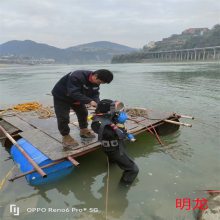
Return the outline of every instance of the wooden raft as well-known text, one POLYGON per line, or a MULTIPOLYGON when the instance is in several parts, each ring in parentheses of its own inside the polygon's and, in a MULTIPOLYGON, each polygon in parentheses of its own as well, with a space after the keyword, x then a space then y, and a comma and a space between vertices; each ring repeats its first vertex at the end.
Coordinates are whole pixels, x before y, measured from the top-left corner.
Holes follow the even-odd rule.
MULTIPOLYGON (((76 116, 74 112, 70 112, 70 123, 69 125, 71 130, 70 134, 77 140, 79 144, 78 146, 67 151, 66 149, 64 152, 61 138, 62 138, 58 130, 57 125, 57 120, 54 116, 46 119, 40 119, 35 111, 30 112, 8 113, 2 117, 0 124, 11 134, 17 132, 19 136, 23 137, 30 143, 37 148, 48 157, 52 160, 56 160, 64 158, 71 156, 75 157, 83 155, 100 147, 100 142, 97 141, 97 137, 89 140, 87 139, 82 139, 79 135, 79 129, 76 116)), ((159 123, 163 122, 163 119, 168 119, 174 117, 172 113, 156 113, 152 110, 148 110, 148 119, 141 117, 134 117, 133 120, 128 120, 125 125, 129 133, 135 134, 140 133, 144 131, 150 126, 159 123)), ((0 133, 0 138, 4 138, 4 135, 0 133)))

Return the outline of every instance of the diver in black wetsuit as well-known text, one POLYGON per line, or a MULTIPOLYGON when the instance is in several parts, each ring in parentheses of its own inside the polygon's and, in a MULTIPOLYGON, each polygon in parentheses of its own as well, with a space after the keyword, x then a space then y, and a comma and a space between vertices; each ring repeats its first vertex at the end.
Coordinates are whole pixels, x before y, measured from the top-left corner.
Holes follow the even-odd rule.
POLYGON ((137 166, 133 160, 128 156, 124 148, 125 145, 124 140, 129 138, 131 141, 135 140, 133 135, 127 133, 124 124, 128 117, 126 113, 122 111, 123 103, 106 99, 104 99, 98 103, 95 113, 97 114, 93 116, 93 121, 91 126, 94 132, 98 134, 99 141, 101 141, 103 150, 108 157, 110 162, 115 162, 124 171, 122 176, 120 182, 126 184, 131 184, 134 180, 138 174, 139 170, 137 166))

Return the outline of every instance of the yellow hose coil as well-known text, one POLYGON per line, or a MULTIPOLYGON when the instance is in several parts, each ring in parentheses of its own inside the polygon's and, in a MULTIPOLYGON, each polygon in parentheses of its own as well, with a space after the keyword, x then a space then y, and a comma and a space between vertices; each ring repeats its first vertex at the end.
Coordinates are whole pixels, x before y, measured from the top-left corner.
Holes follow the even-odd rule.
POLYGON ((37 110, 43 106, 39 103, 37 102, 26 102, 28 103, 19 104, 12 107, 12 109, 16 111, 25 112, 30 111, 37 110))
POLYGON ((26 102, 28 103, 24 103, 13 106, 11 108, 5 109, 0 111, 0 116, 7 112, 11 110, 13 111, 22 112, 36 111, 39 116, 39 118, 48 118, 53 116, 54 114, 50 107, 44 107, 38 102, 26 102))

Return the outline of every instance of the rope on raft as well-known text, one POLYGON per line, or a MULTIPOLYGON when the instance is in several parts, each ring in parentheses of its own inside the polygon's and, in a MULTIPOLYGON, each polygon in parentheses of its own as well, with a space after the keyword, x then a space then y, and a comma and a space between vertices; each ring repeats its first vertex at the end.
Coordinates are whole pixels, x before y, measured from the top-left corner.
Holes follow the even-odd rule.
POLYGON ((0 190, 2 190, 5 184, 7 179, 12 175, 12 173, 16 166, 14 165, 7 173, 0 182, 0 190))
MULTIPOLYGON (((144 119, 155 120, 162 120, 164 119, 149 118, 148 115, 147 109, 141 108, 129 108, 127 109, 126 110, 127 114, 132 117, 143 117, 144 119)), ((161 140, 156 130, 152 124, 150 124, 150 126, 146 128, 148 132, 154 136, 157 140, 161 146, 165 146, 163 142, 161 140)), ((134 121, 137 123, 140 123, 136 120, 131 118, 129 118, 129 120, 134 121)))
POLYGON ((52 117, 54 116, 54 112, 49 106, 45 107, 44 107, 38 102, 26 102, 28 103, 23 103, 16 105, 12 106, 12 107, 7 109, 1 110, 0 115, 1 116, 10 111, 19 112, 26 112, 35 111, 39 116, 39 118, 47 118, 52 117))

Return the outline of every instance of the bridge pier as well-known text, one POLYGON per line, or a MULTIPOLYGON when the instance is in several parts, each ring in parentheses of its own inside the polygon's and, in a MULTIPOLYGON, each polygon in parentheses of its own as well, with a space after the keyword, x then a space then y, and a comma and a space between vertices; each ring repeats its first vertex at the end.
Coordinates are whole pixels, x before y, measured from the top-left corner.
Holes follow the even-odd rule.
POLYGON ((195 61, 216 60, 220 60, 220 46, 216 46, 214 47, 195 48, 189 49, 176 50, 168 51, 148 52, 143 53, 143 59, 147 61, 148 59, 157 61, 168 62, 172 61, 177 62, 191 61, 195 61))

